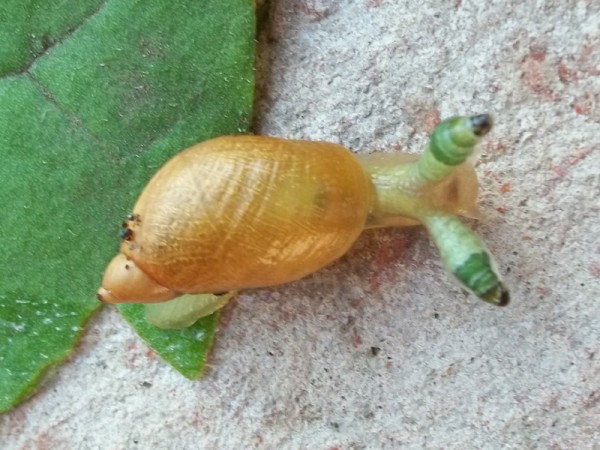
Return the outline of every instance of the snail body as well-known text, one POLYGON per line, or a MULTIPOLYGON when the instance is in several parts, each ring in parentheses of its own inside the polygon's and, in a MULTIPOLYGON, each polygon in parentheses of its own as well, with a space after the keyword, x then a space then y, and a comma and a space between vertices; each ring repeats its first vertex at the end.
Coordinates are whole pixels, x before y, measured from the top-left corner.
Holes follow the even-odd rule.
POLYGON ((490 263, 461 278, 458 274, 471 253, 487 253, 481 241, 471 242, 462 235, 472 236, 466 227, 438 226, 440 217, 447 218, 454 224, 455 214, 468 215, 474 211, 478 184, 472 167, 465 161, 479 139, 491 126, 488 115, 469 118, 453 118, 439 125, 425 154, 418 158, 405 155, 370 155, 358 157, 340 145, 322 142, 296 141, 260 136, 232 136, 216 138, 190 147, 169 160, 154 176, 143 191, 122 228, 120 252, 107 267, 98 296, 102 301, 151 303, 167 301, 183 294, 209 294, 275 285, 299 279, 334 261, 346 252, 365 228, 425 224, 440 248, 445 265, 469 288, 486 301, 502 305, 507 299, 506 290, 490 263), (453 256, 444 256, 445 240, 463 239, 468 248, 460 261, 453 256), (440 233, 449 235, 439 239, 440 233))

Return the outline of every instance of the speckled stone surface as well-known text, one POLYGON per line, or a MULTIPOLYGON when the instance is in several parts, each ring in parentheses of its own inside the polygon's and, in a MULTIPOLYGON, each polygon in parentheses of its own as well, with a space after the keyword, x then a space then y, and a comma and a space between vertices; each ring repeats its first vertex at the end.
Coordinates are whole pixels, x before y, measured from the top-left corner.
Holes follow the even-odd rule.
POLYGON ((375 150, 419 152, 439 118, 490 111, 497 124, 485 142, 477 169, 482 187, 480 206, 485 219, 470 224, 481 233, 496 256, 512 292, 513 304, 500 310, 464 294, 441 269, 435 249, 422 228, 378 230, 365 233, 347 256, 325 270, 287 286, 246 292, 223 313, 217 341, 205 379, 186 381, 150 351, 110 307, 89 323, 87 335, 71 359, 34 397, 0 418, 1 449, 444 449, 600 449, 600 44, 600 3, 594 0, 535 1, 305 1, 281 0, 274 6, 260 38, 260 83, 256 122, 258 133, 339 142, 360 153, 375 150))

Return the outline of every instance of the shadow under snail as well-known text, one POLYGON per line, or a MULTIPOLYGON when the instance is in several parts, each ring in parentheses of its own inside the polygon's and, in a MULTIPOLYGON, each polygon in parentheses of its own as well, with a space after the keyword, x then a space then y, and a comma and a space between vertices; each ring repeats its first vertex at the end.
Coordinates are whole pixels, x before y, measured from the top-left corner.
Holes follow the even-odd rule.
POLYGON ((424 153, 420 156, 384 153, 356 155, 340 145, 322 142, 298 141, 250 135, 220 137, 197 144, 176 155, 159 170, 144 189, 121 231, 120 253, 109 263, 97 294, 100 300, 111 303, 131 302, 146 303, 148 321, 164 328, 187 326, 224 305, 239 290, 276 285, 299 279, 334 261, 346 252, 365 228, 424 224, 439 249, 443 264, 460 283, 484 301, 501 306, 509 303, 509 294, 483 241, 458 219, 457 215, 472 216, 476 213, 477 179, 469 158, 476 144, 491 128, 491 118, 487 115, 448 118, 437 126, 424 153))

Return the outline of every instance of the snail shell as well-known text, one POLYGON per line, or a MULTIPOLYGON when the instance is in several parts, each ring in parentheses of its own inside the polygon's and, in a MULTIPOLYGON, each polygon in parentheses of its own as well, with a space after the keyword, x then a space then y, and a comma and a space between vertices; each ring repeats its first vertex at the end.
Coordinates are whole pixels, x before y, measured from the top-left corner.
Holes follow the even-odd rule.
POLYGON ((261 136, 219 137, 199 144, 176 155, 157 172, 141 194, 122 232, 121 252, 107 268, 98 297, 109 302, 137 301, 146 302, 162 301, 184 293, 208 293, 275 285, 298 279, 323 267, 345 253, 363 230, 373 203, 374 195, 370 179, 355 156, 342 146, 330 143, 286 140, 261 136))

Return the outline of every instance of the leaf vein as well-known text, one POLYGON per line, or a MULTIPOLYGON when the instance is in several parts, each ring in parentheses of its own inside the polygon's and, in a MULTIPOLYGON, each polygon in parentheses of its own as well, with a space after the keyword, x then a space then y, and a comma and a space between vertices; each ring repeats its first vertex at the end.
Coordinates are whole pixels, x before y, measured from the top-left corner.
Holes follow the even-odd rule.
MULTIPOLYGON (((71 28, 67 29, 63 36, 50 45, 43 49, 43 51, 32 57, 32 58, 26 66, 22 68, 11 72, 7 72, 1 79, 8 78, 14 76, 29 74, 31 73, 31 69, 35 64, 39 60, 47 54, 55 47, 63 43, 79 29, 98 14, 106 5, 111 0, 104 0, 99 3, 96 6, 93 10, 78 23, 74 24, 71 28)), ((29 43, 30 52, 33 53, 31 39, 29 43)))

